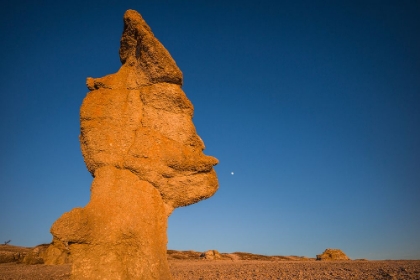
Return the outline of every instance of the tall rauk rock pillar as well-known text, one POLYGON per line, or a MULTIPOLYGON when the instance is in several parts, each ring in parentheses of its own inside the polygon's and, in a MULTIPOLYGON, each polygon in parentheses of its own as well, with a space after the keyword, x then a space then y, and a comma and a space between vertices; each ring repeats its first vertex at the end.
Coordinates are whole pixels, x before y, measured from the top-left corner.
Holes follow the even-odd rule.
POLYGON ((155 37, 139 13, 129 9, 124 16, 124 26, 119 53, 122 66, 117 73, 100 78, 87 78, 87 86, 90 91, 84 99, 80 112, 81 131, 80 140, 82 153, 87 167, 94 178, 91 188, 91 199, 84 208, 76 208, 60 217, 52 226, 53 243, 47 251, 46 263, 61 263, 68 257, 73 264, 71 279, 171 279, 166 257, 167 232, 167 219, 174 208, 189 205, 212 196, 218 188, 218 182, 213 166, 217 164, 217 159, 203 154, 204 144, 197 134, 192 121, 193 107, 181 88, 183 79, 182 73, 168 52, 155 37))

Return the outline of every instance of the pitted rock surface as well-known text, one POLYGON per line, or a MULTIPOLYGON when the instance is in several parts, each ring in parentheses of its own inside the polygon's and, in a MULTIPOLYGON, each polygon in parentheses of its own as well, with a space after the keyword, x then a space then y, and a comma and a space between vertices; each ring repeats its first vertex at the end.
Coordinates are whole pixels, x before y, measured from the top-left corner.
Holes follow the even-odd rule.
POLYGON ((61 263, 67 260, 73 262, 72 279, 171 279, 166 258, 166 238, 167 218, 175 208, 189 205, 212 196, 219 186, 213 166, 218 163, 216 158, 204 155, 204 143, 197 134, 192 121, 193 106, 182 89, 183 76, 170 54, 154 36, 151 30, 138 12, 129 9, 124 16, 124 27, 119 54, 122 65, 118 72, 101 78, 87 78, 87 86, 90 91, 85 98, 80 110, 81 133, 80 137, 81 149, 87 168, 94 178, 90 202, 83 208, 76 208, 60 217, 52 226, 53 244, 46 252, 46 263, 61 263))

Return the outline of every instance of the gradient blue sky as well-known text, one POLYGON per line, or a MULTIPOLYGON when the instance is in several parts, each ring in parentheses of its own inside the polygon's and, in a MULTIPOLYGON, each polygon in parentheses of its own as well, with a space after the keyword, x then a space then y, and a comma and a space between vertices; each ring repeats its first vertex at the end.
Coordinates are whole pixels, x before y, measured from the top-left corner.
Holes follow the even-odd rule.
POLYGON ((14 245, 32 246, 51 241, 50 226, 63 213, 88 202, 91 177, 84 164, 79 145, 79 107, 88 90, 85 86, 86 76, 100 77, 117 71, 120 66, 118 53, 123 14, 128 8, 139 11, 151 27, 156 36, 170 52, 184 74, 184 90, 195 107, 194 124, 207 147, 206 153, 220 159, 217 171, 221 189, 211 198, 189 207, 177 209, 169 219, 169 249, 205 251, 212 248, 224 252, 243 251, 272 255, 301 255, 313 257, 327 248, 340 248, 352 258, 385 259, 420 259, 420 1, 95 1, 3 1, 0 5, 0 85, 0 142, 2 149, 0 161, 0 242, 10 239, 14 245))

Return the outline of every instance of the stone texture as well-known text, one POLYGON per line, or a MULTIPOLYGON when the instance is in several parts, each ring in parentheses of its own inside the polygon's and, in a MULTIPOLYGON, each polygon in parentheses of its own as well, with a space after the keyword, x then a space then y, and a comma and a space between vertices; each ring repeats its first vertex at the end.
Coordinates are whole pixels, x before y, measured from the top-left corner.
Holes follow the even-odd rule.
POLYGON ((46 252, 45 262, 49 264, 73 262, 72 279, 171 279, 166 258, 166 238, 167 218, 176 207, 186 206, 212 196, 218 188, 218 182, 213 166, 218 163, 217 159, 203 154, 204 144, 197 134, 192 121, 193 107, 181 88, 183 78, 182 73, 168 52, 155 37, 141 16, 136 11, 128 10, 124 16, 124 30, 121 38, 120 59, 123 64, 117 73, 100 78, 87 78, 87 86, 90 91, 85 98, 80 110, 81 133, 80 137, 81 149, 87 167, 95 179, 92 184, 90 202, 83 208, 76 208, 60 217, 52 226, 53 243, 46 252))
POLYGON ((347 257, 345 253, 338 249, 327 249, 321 254, 316 256, 316 260, 325 261, 344 260, 349 260, 351 259, 347 257))

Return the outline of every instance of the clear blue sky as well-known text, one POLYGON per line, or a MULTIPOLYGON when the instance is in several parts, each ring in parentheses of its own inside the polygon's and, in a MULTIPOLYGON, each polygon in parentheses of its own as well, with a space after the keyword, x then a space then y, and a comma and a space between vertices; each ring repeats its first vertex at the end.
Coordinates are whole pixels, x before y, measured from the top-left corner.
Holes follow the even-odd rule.
POLYGON ((194 123, 207 148, 205 152, 221 160, 217 167, 220 189, 212 198, 189 207, 177 209, 169 219, 169 249, 205 251, 212 248, 224 252, 243 251, 272 255, 301 255, 313 257, 327 248, 340 248, 352 258, 385 259, 420 258, 420 1, 100 1, 15 1, 0 3, 0 86, 0 142, 2 149, 0 161, 0 243, 10 239, 14 245, 32 246, 52 241, 49 229, 53 222, 65 212, 88 203, 92 179, 84 164, 79 145, 79 107, 88 90, 85 86, 86 76, 99 77, 118 71, 120 65, 118 52, 124 10, 135 9, 141 13, 157 37, 169 51, 184 74, 184 90, 195 107, 194 123))

